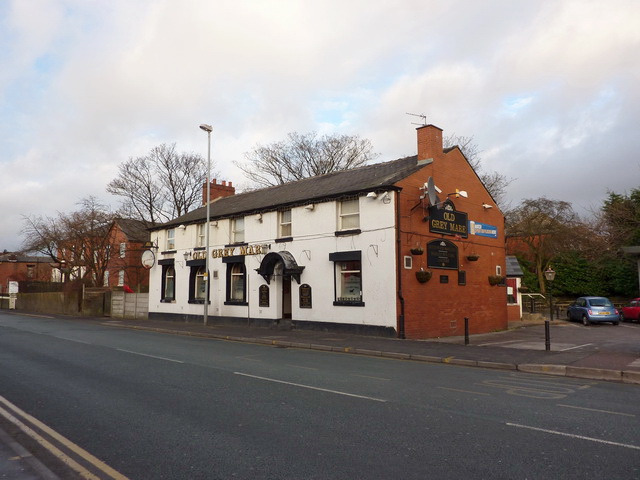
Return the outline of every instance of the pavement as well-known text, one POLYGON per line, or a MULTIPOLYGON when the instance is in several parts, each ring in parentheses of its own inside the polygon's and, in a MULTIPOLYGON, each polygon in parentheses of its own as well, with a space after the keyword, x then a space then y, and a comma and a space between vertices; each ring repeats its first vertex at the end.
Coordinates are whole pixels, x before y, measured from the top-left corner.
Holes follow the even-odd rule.
MULTIPOLYGON (((150 331, 161 333, 267 345, 276 347, 306 349, 347 354, 374 356, 399 360, 446 364, 527 372, 531 373, 621 382, 640 385, 640 346, 634 351, 617 351, 613 349, 586 350, 577 348, 561 349, 545 349, 545 320, 521 321, 510 323, 508 331, 468 336, 468 345, 464 337, 449 337, 440 339, 414 340, 340 333, 330 331, 270 328, 247 325, 205 325, 201 323, 103 318, 79 318, 78 321, 93 322, 116 328, 150 331), (499 345, 506 334, 521 341, 520 348, 507 348, 499 345)), ((10 438, 0 429, 0 479, 24 480, 37 479, 55 480, 59 478, 34 463, 34 459, 10 438)), ((562 326, 562 321, 550 322, 556 328, 562 326)))

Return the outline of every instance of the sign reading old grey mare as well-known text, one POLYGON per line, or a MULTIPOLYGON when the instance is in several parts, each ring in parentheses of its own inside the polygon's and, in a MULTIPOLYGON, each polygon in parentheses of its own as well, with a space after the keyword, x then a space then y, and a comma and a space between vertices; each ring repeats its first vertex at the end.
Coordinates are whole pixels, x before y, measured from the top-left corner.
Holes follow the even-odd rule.
POLYGON ((448 235, 458 235, 464 238, 468 238, 468 218, 467 213, 456 211, 452 201, 446 200, 441 208, 434 206, 429 207, 429 228, 430 232, 448 235))

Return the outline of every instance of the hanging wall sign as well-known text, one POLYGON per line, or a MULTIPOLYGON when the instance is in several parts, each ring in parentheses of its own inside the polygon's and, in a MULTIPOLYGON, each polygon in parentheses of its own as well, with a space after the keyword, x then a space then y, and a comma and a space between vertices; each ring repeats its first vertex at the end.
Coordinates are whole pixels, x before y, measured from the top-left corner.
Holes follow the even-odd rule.
POLYGON ((456 211, 452 201, 446 200, 441 209, 435 206, 429 207, 429 228, 430 232, 448 235, 458 235, 464 238, 468 238, 468 217, 467 213, 456 211))
POLYGON ((454 243, 443 239, 427 242, 427 265, 429 268, 448 269, 458 269, 458 248, 454 243))

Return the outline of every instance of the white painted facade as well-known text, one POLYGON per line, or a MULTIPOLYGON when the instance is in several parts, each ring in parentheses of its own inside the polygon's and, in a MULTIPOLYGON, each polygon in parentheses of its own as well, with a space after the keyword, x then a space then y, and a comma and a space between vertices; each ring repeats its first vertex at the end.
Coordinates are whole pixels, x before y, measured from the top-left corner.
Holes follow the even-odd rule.
MULTIPOLYGON (((244 245, 234 245, 232 239, 232 219, 212 219, 210 230, 210 303, 207 311, 212 323, 218 318, 226 318, 274 321, 286 318, 290 302, 291 318, 294 322, 330 322, 334 324, 364 325, 396 329, 396 264, 395 193, 390 190, 387 198, 362 195, 357 197, 359 210, 359 231, 344 235, 340 234, 339 200, 291 207, 291 235, 284 241, 279 238, 279 211, 269 211, 244 216, 244 245), (336 305, 336 264, 329 256, 338 252, 360 252, 361 270, 362 305, 336 305), (289 252, 302 269, 299 285, 294 278, 290 280, 291 290, 290 300, 283 293, 289 280, 281 274, 281 265, 277 265, 269 283, 256 271, 268 253, 289 252), (243 257, 246 275, 246 304, 228 304, 227 265, 223 259, 243 257), (311 286, 311 308, 301 308, 300 301, 300 283, 311 286), (260 305, 260 288, 268 284, 268 306, 260 305)), ((186 263, 196 257, 204 258, 205 250, 198 247, 199 237, 198 223, 173 228, 174 245, 167 245, 168 230, 155 230, 150 237, 157 246, 156 261, 150 272, 149 310, 151 314, 177 319, 195 320, 203 315, 203 303, 190 303, 189 285, 193 266, 186 263), (175 298, 171 301, 163 300, 163 276, 167 272, 160 263, 166 264, 172 260, 175 271, 175 298)))

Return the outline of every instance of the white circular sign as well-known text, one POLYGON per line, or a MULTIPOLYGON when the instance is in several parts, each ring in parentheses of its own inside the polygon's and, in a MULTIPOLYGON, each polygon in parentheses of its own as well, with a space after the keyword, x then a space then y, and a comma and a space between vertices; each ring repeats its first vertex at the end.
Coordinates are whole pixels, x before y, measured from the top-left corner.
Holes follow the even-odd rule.
POLYGON ((155 255, 151 250, 148 250, 144 251, 141 258, 141 262, 143 266, 143 267, 148 268, 148 269, 153 267, 155 263, 155 255))

